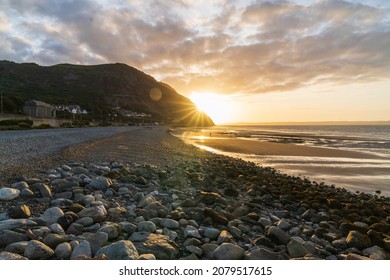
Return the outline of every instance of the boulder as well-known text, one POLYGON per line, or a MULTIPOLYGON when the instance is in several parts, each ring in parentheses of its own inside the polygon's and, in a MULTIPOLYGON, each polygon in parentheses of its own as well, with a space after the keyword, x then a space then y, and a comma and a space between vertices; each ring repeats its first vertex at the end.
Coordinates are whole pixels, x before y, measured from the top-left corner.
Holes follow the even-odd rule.
POLYGON ((80 218, 87 217, 91 217, 95 223, 103 222, 106 218, 107 214, 106 208, 105 210, 104 206, 100 205, 101 206, 95 206, 81 210, 78 214, 78 215, 80 218))
POLYGON ((102 255, 102 254, 106 255, 109 259, 114 260, 134 260, 138 259, 139 255, 137 250, 133 243, 131 241, 127 240, 122 240, 108 245, 102 248, 97 251, 96 256, 102 255))
POLYGON ((369 237, 366 235, 358 231, 353 230, 351 231, 350 231, 347 237, 346 241, 349 247, 353 247, 358 249, 361 250, 367 248, 371 246, 371 242, 369 237))
POLYGON ((20 191, 18 189, 8 188, 1 188, 0 191, 0 200, 8 201, 11 200, 18 198, 20 194, 20 191))
POLYGON ((161 234, 145 233, 144 240, 140 241, 135 241, 133 242, 135 246, 140 254, 151 254, 155 255, 156 259, 161 260, 173 260, 177 258, 179 251, 178 247, 175 242, 173 242, 170 238, 166 236, 161 234))
POLYGON ((24 254, 25 257, 29 259, 49 259, 54 253, 54 251, 49 247, 43 243, 37 240, 33 240, 29 241, 26 247, 24 254))
POLYGON ((228 243, 222 243, 213 253, 214 258, 218 260, 239 260, 243 258, 244 256, 245 250, 239 246, 234 244, 228 243))

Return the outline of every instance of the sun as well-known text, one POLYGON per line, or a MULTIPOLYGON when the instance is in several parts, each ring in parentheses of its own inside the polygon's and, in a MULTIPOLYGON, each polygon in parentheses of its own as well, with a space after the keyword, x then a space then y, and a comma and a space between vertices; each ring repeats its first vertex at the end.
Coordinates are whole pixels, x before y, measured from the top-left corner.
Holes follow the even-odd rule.
POLYGON ((202 92, 193 92, 190 96, 190 98, 200 111, 202 111, 211 117, 215 124, 227 123, 233 121, 235 116, 236 112, 234 101, 231 97, 225 95, 212 93, 202 92))

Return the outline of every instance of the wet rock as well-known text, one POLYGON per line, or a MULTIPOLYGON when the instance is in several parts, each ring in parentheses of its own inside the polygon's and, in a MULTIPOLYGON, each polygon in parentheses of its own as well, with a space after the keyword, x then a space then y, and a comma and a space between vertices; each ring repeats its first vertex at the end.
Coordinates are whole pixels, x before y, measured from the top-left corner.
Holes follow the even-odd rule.
POLYGON ((213 253, 214 258, 218 260, 239 260, 243 258, 244 256, 245 250, 239 246, 234 244, 228 243, 222 243, 213 253))
POLYGON ((141 241, 135 241, 133 242, 135 246, 140 254, 144 254, 149 253, 155 255, 156 259, 161 260, 167 260, 176 259, 179 252, 178 247, 174 241, 170 240, 167 236, 159 234, 148 233, 145 240, 141 241))
POLYGON ((103 254, 107 256, 110 260, 134 260, 138 259, 139 255, 139 254, 136 248, 132 242, 128 240, 123 240, 112 243, 102 248, 97 251, 96 256, 102 255, 103 254))
POLYGON ((346 241, 349 247, 354 247, 358 249, 363 249, 367 248, 371 246, 371 242, 369 237, 367 235, 363 234, 358 231, 353 230, 351 231, 350 231, 346 239, 346 241))
POLYGON ((53 254, 54 256, 54 251, 49 247, 43 243, 37 240, 32 240, 28 242, 28 243, 25 250, 24 255, 26 258, 34 260, 35 259, 49 259, 53 254))
POLYGON ((0 200, 8 201, 11 200, 18 198, 20 194, 20 191, 18 189, 8 188, 1 188, 0 191, 0 200))
POLYGON ((288 244, 291 238, 289 235, 279 228, 275 226, 271 226, 268 230, 267 233, 267 237, 269 238, 277 244, 286 245, 288 244))

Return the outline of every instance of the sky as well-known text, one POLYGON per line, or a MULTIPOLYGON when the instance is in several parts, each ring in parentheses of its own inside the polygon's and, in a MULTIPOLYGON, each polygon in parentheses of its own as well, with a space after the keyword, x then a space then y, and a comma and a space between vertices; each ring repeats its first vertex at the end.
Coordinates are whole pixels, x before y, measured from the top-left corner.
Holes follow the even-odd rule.
POLYGON ((17 62, 34 62, 44 66, 62 63, 95 64, 122 62, 135 67, 172 86, 180 93, 192 99, 218 123, 229 122, 329 121, 363 121, 390 120, 390 0, 239 0, 235 1, 221 0, 167 0, 163 1, 145 0, 28 0, 0 0, 0 58, 17 62))

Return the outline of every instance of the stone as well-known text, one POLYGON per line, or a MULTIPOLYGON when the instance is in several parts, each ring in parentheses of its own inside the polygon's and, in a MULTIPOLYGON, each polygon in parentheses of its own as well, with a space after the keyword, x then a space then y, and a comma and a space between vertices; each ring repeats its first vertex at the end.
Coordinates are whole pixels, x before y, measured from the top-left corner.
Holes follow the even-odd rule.
POLYGON ((245 254, 244 260, 285 260, 288 258, 282 253, 284 252, 274 252, 268 249, 263 248, 259 248, 259 249, 252 250, 252 251, 245 254))
POLYGON ((12 208, 9 212, 9 216, 14 219, 16 219, 27 218, 31 216, 31 212, 29 207, 28 206, 23 204, 24 205, 19 205, 12 208))
POLYGON ((214 192, 210 192, 200 191, 195 197, 195 202, 196 204, 203 203, 207 205, 214 205, 212 204, 219 203, 226 204, 226 200, 219 194, 214 192))
POLYGON ((165 218, 169 213, 168 209, 163 205, 159 202, 157 201, 155 201, 149 204, 144 207, 145 210, 155 211, 160 218, 165 218))
POLYGON ((375 246, 367 248, 362 251, 364 255, 367 255, 371 258, 369 259, 380 260, 385 260, 387 259, 387 255, 383 249, 378 246, 375 246))
POLYGON ((267 237, 269 238, 276 243, 282 245, 287 245, 290 241, 291 237, 285 232, 281 229, 275 226, 270 226, 267 232, 267 237))
POLYGON ((84 226, 80 224, 73 222, 75 223, 72 223, 66 231, 67 234, 80 235, 84 232, 84 226))
POLYGON ((172 219, 166 219, 162 222, 162 226, 167 228, 170 229, 179 229, 180 227, 180 226, 179 222, 176 221, 172 219))
POLYGON ((208 243, 201 245, 201 248, 206 259, 210 259, 208 260, 214 259, 213 253, 218 247, 218 245, 216 244, 208 243))
POLYGON ((58 207, 52 207, 47 209, 46 209, 42 216, 41 217, 42 220, 46 222, 47 225, 50 225, 57 222, 58 218, 64 215, 64 212, 58 207))
POLYGON ((148 195, 144 197, 138 202, 137 207, 143 208, 148 205, 154 202, 156 202, 155 198, 152 196, 148 195))
POLYGON ((28 259, 18 254, 8 252, 2 251, 4 252, 0 252, 0 260, 28 260, 28 259))
POLYGON ((8 188, 1 188, 0 191, 0 200, 9 201, 18 198, 20 194, 20 191, 18 189, 8 188))
POLYGON ((82 237, 86 239, 90 244, 92 255, 95 255, 98 250, 104 246, 106 246, 108 242, 108 234, 105 232, 99 232, 95 233, 84 233, 83 232, 82 237))
POLYGON ((198 229, 197 229, 193 226, 189 225, 188 224, 184 230, 184 237, 186 238, 190 237, 191 239, 191 237, 198 238, 200 239, 201 237, 199 232, 198 229))
POLYGON ((229 228, 229 232, 231 233, 233 237, 238 239, 241 238, 242 234, 241 230, 234 226, 230 226, 229 228))
POLYGON ((231 242, 229 241, 233 239, 233 236, 226 230, 222 230, 219 235, 217 241, 218 244, 221 244, 225 242, 231 242))
POLYGON ((370 258, 363 256, 360 255, 355 253, 349 253, 346 258, 346 260, 370 260, 370 258))
POLYGON ((95 206, 81 210, 78 214, 78 215, 80 218, 87 217, 91 217, 95 223, 103 222, 106 219, 107 213, 106 209, 102 205, 100 206, 95 206))
POLYGON ((28 241, 20 241, 18 242, 12 243, 6 246, 6 248, 4 250, 8 252, 17 254, 22 255, 23 255, 26 247, 28 243, 28 241))
POLYGON ((371 246, 371 242, 369 237, 366 235, 359 232, 360 231, 351 230, 348 235, 346 241, 349 247, 353 247, 358 249, 361 250, 367 248, 371 246))
POLYGON ((31 190, 27 188, 26 188, 22 190, 21 189, 20 195, 21 197, 30 198, 34 197, 34 192, 31 190))
POLYGON ((298 258, 303 257, 307 254, 309 253, 305 247, 304 246, 304 245, 299 242, 295 240, 291 240, 287 245, 287 251, 289 255, 293 258, 298 258))
POLYGON ((359 225, 354 224, 349 222, 342 222, 339 228, 342 233, 346 235, 350 233, 349 232, 353 230, 356 231, 361 232, 359 233, 365 234, 367 233, 369 229, 367 227, 363 227, 359 225))
POLYGON ((104 177, 100 176, 96 178, 91 180, 91 181, 88 185, 88 187, 92 188, 94 190, 105 190, 111 186, 112 184, 112 183, 111 179, 104 177))
POLYGON ((292 226, 287 222, 283 220, 281 220, 277 222, 276 226, 284 231, 288 231, 292 226))
POLYGON ((70 258, 72 252, 72 248, 70 244, 71 243, 65 242, 64 243, 58 244, 54 252, 57 258, 62 259, 66 259, 70 258))
POLYGON ((65 234, 65 232, 61 225, 57 223, 55 223, 49 226, 49 227, 52 232, 55 233, 63 235, 65 234))
POLYGON ((215 228, 214 228, 209 227, 205 228, 203 235, 208 238, 212 240, 213 240, 217 239, 221 232, 221 231, 215 228))
POLYGON ((11 186, 12 188, 17 189, 20 191, 22 191, 24 189, 28 189, 29 187, 30 186, 26 183, 28 182, 22 181, 14 183, 11 186))
POLYGON ((66 235, 62 235, 53 233, 49 233, 44 237, 43 242, 45 244, 54 250, 59 244, 70 241, 69 240, 69 239, 66 235))
POLYGON ((214 258, 218 260, 239 260, 243 258, 244 256, 245 250, 239 246, 234 244, 228 243, 222 243, 213 253, 214 258))
POLYGON ((94 224, 94 222, 92 218, 90 217, 85 217, 81 218, 75 221, 76 222, 79 224, 83 225, 84 227, 88 227, 94 224))
POLYGON ((64 191, 66 192, 57 193, 55 194, 55 198, 60 198, 71 199, 73 197, 73 193, 70 191, 64 191))
POLYGON ((99 228, 98 232, 103 232, 107 233, 108 237, 109 241, 110 240, 117 238, 121 233, 121 229, 119 225, 115 223, 111 223, 104 225, 99 228))
POLYGON ((153 222, 149 221, 141 221, 138 225, 138 231, 143 232, 148 232, 152 233, 156 231, 156 226, 153 222))
POLYGON ((232 197, 237 197, 239 196, 239 192, 236 189, 232 188, 228 187, 230 188, 226 188, 224 191, 224 195, 232 197))
POLYGON ((346 238, 339 238, 341 239, 337 239, 331 242, 333 247, 335 248, 344 250, 348 248, 348 245, 346 241, 346 238))
POLYGON ((122 222, 120 222, 119 225, 121 228, 122 232, 126 233, 130 235, 134 233, 137 229, 138 228, 137 225, 134 224, 126 221, 122 222))
POLYGON ((113 216, 121 215, 122 214, 126 213, 126 208, 122 207, 112 207, 114 208, 109 208, 108 211, 109 214, 113 216))
POLYGON ((205 217, 210 217, 214 223, 223 225, 227 225, 229 221, 222 213, 218 213, 218 212, 210 208, 206 208, 205 207, 204 212, 205 217))
POLYGON ((107 256, 110 260, 134 260, 138 259, 139 255, 139 254, 136 248, 132 242, 128 240, 121 240, 103 247, 97 251, 96 256, 102 255, 103 254, 107 256))
POLYGON ((390 224, 389 224, 385 222, 378 222, 380 223, 375 223, 370 226, 370 230, 371 229, 378 232, 389 235, 390 233, 390 224))
POLYGON ((186 251, 187 251, 194 254, 199 257, 201 256, 203 252, 202 249, 199 248, 199 247, 192 245, 187 246, 185 247, 186 251))
POLYGON ((77 259, 81 257, 85 257, 89 258, 92 257, 92 254, 90 245, 88 241, 86 240, 84 240, 80 242, 79 245, 74 248, 71 254, 70 259, 73 260, 77 259))
POLYGON ((17 242, 23 241, 27 241, 28 239, 27 235, 25 234, 24 234, 10 230, 3 230, 1 231, 0 232, 0 247, 5 247, 10 244, 17 242))
POLYGON ((139 256, 138 260, 156 260, 156 257, 152 254, 143 254, 139 256))
POLYGON ((52 192, 50 187, 45 184, 41 183, 37 183, 33 185, 32 188, 39 191, 39 192, 43 198, 51 198, 53 197, 52 192))
POLYGON ((28 242, 28 243, 25 250, 24 255, 26 258, 34 260, 35 259, 48 259, 54 255, 54 251, 49 247, 43 243, 37 240, 32 240, 28 242))
POLYGON ((84 206, 88 205, 93 202, 95 201, 95 197, 91 195, 86 195, 81 199, 80 203, 84 205, 84 206))
POLYGON ((178 247, 175 242, 173 242, 170 238, 166 236, 161 234, 145 233, 146 240, 138 241, 133 242, 139 253, 144 254, 149 253, 154 254, 157 260, 173 260, 177 258, 179 251, 178 247))
POLYGON ((77 219, 77 216, 74 215, 70 213, 67 213, 57 219, 57 223, 65 230, 69 230, 68 229, 73 222, 77 219))
POLYGON ((25 219, 9 219, 1 221, 0 222, 0 231, 9 230, 11 230, 17 228, 23 227, 27 224, 27 220, 25 219))

